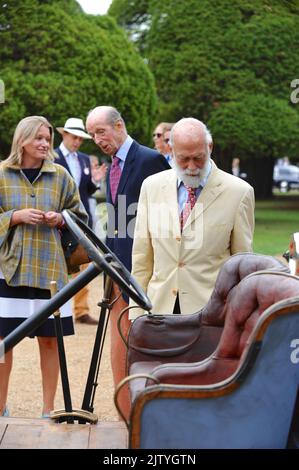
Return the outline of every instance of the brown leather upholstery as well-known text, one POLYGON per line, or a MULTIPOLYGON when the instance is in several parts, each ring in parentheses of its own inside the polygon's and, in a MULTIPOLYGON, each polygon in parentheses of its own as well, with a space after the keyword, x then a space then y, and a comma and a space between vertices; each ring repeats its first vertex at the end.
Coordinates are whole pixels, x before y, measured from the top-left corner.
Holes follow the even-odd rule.
POLYGON ((202 324, 223 326, 227 308, 227 298, 233 288, 245 277, 252 273, 263 270, 268 270, 289 273, 289 267, 275 257, 250 253, 241 253, 233 256, 225 263, 221 269, 217 278, 213 292, 209 301, 202 311, 202 324))
MULTIPOLYGON (((261 314, 270 306, 281 300, 299 295, 299 278, 286 274, 271 272, 257 272, 243 279, 229 294, 224 328, 218 345, 214 353, 204 361, 190 364, 164 364, 149 372, 162 383, 192 385, 206 385, 221 382, 233 374, 237 369, 241 359, 250 343, 250 336, 261 314)), ((146 385, 154 384, 148 380, 146 385)))
MULTIPOLYGON (((221 336, 226 315, 230 308, 230 299, 234 297, 234 292, 241 280, 250 274, 260 270, 266 270, 280 272, 289 272, 288 266, 274 257, 249 253, 241 253, 233 256, 225 262, 220 271, 216 281, 214 290, 207 305, 197 313, 190 315, 148 315, 140 317, 133 322, 129 335, 128 344, 128 375, 143 373, 152 373, 154 369, 154 375, 165 383, 189 384, 196 383, 198 376, 197 363, 209 357, 216 349, 221 336), (171 363, 176 363, 175 368, 172 367, 171 363)), ((141 378, 130 381, 131 402, 137 393, 146 386, 146 379, 141 378)), ((239 357, 229 356, 224 359, 224 376, 235 370, 238 363, 239 357)), ((209 371, 206 380, 214 380, 220 374, 217 365, 218 357, 214 356, 213 363, 208 365, 209 371)), ((200 366, 205 370, 205 365, 203 361, 200 366)))
POLYGON ((299 325, 299 277, 283 273, 260 271, 250 275, 242 280, 229 296, 224 328, 219 345, 211 356, 203 361, 193 364, 166 364, 149 372, 152 379, 147 382, 147 387, 140 391, 133 403, 129 426, 130 432, 130 448, 157 449, 271 449, 298 448, 298 394, 299 378, 298 357, 295 340, 299 325))
POLYGON ((238 253, 225 262, 220 271, 216 281, 214 290, 208 303, 203 309, 191 315, 145 315, 136 319, 131 326, 128 341, 129 345, 127 359, 127 370, 130 374, 134 363, 144 361, 165 363, 176 362, 195 362, 203 359, 214 351, 221 335, 227 308, 227 299, 230 292, 240 281, 250 273, 265 269, 283 272, 289 272, 288 266, 272 256, 249 253, 238 253))

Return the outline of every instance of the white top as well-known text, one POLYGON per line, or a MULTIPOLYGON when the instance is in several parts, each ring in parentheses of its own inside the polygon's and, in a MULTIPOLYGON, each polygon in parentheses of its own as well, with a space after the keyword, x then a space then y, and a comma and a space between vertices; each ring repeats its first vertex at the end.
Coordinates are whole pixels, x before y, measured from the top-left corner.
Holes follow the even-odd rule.
POLYGON ((126 158, 133 141, 133 139, 128 135, 126 139, 122 145, 118 150, 115 155, 120 159, 119 165, 122 171, 124 166, 126 158))
POLYGON ((70 152, 66 147, 63 142, 62 142, 59 147, 69 167, 71 174, 73 177, 78 187, 79 187, 81 179, 81 168, 79 160, 79 158, 76 152, 70 152))

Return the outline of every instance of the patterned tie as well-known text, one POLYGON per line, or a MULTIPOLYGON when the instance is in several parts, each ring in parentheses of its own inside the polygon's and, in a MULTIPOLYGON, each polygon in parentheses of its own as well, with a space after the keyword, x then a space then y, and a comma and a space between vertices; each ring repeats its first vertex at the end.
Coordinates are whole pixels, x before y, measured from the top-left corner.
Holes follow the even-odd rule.
POLYGON ((198 188, 192 188, 188 186, 185 185, 185 189, 186 188, 188 192, 188 196, 187 201, 181 213, 181 219, 180 217, 181 225, 181 231, 182 233, 185 224, 196 202, 196 189, 198 188))
POLYGON ((113 156, 112 165, 111 164, 110 175, 110 188, 113 204, 115 203, 116 195, 121 175, 121 169, 119 164, 120 160, 117 156, 113 156))

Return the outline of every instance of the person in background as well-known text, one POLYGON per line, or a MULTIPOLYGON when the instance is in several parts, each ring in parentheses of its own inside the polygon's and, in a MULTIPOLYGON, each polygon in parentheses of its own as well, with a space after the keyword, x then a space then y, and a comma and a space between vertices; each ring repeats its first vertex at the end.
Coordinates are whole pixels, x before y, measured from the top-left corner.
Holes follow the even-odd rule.
MULTIPOLYGON (((92 223, 92 227, 93 231, 95 230, 96 218, 96 208, 97 202, 95 196, 94 198, 95 191, 89 198, 88 203, 89 201, 89 211, 91 215, 92 223)), ((96 169, 99 167, 98 158, 94 155, 89 155, 90 165, 91 169, 91 173, 96 169)))
MULTIPOLYGON (((61 213, 64 209, 68 209, 87 223, 88 217, 79 196, 77 187, 73 179, 63 167, 54 163, 53 138, 54 133, 51 125, 43 116, 30 116, 21 120, 16 128, 9 157, 0 164, 0 338, 3 339, 23 322, 50 298, 50 282, 56 280, 59 291, 68 281, 67 269, 61 244, 59 230, 64 223, 61 213)), ((54 318, 50 317, 29 336, 37 336, 39 346, 43 396, 42 416, 47 418, 53 409, 59 374, 59 363, 54 318)), ((9 379, 12 367, 13 355, 12 350, 6 353, 4 363, 0 363, 0 416, 8 416, 7 402, 9 379)), ((66 303, 61 309, 61 318, 64 335, 72 335, 74 331, 70 304, 66 303)))
POLYGON ((172 157, 172 149, 170 143, 170 139, 171 129, 167 130, 166 130, 163 135, 164 145, 164 149, 165 153, 164 156, 171 167, 173 166, 172 157))
MULTIPOLYGON (((89 200, 90 210, 92 214, 93 220, 93 230, 95 234, 101 241, 105 243, 107 231, 107 219, 108 217, 106 203, 106 178, 101 180, 101 188, 95 192, 89 200)), ((96 155, 90 155, 91 171, 92 171, 100 166, 98 158, 96 155)))
POLYGON ((247 179, 247 173, 243 172, 241 172, 240 161, 241 160, 237 157, 234 157, 232 161, 232 173, 233 175, 238 177, 246 181, 247 179))
MULTIPOLYGON (((88 155, 79 151, 79 149, 85 139, 90 139, 90 136, 85 132, 85 128, 82 120, 77 118, 69 118, 63 127, 57 127, 57 131, 62 135, 62 141, 59 147, 55 149, 57 156, 56 162, 66 168, 75 181, 79 190, 80 196, 86 211, 89 216, 89 226, 93 227, 93 221, 92 214, 90 210, 90 198, 93 193, 101 187, 101 180, 105 177, 107 169, 106 165, 104 164, 95 168, 91 169, 90 160, 88 155)), ((88 301, 89 287, 87 285, 78 292, 74 297, 73 304, 75 321, 90 325, 95 325, 99 322, 91 316, 88 301)), ((86 269, 86 265, 81 265, 80 271, 86 269)), ((77 273, 71 276, 74 278, 78 275, 77 273)))
POLYGON ((167 141, 166 141, 168 137, 166 133, 170 133, 173 123, 165 122, 160 122, 156 127, 154 131, 153 136, 154 145, 158 152, 160 152, 166 159, 170 166, 171 166, 171 149, 170 149, 167 141))
POLYGON ((240 159, 236 157, 232 159, 232 174, 235 176, 239 177, 240 173, 240 159))
MULTIPOLYGON (((108 212, 107 245, 113 251, 130 272, 135 215, 141 184, 147 176, 170 168, 164 157, 156 151, 140 144, 127 133, 126 125, 119 111, 111 106, 99 106, 92 110, 87 117, 86 124, 87 131, 103 153, 110 156, 112 163, 107 178, 106 200, 109 208, 108 212)), ((121 295, 118 286, 113 282, 111 298, 120 297, 113 307, 110 314, 111 340, 111 361, 115 386, 125 377, 126 371, 125 364, 126 350, 117 328, 117 322, 121 312, 128 304, 128 298, 121 295)), ((127 335, 130 323, 127 312, 122 319, 123 333, 127 335)), ((129 410, 129 402, 128 391, 120 398, 124 409, 129 410)))
MULTIPOLYGON (((174 125, 171 132, 171 143, 173 155, 173 169, 161 174, 151 176, 145 180, 141 188, 134 237, 132 257, 132 274, 148 295, 153 305, 153 312, 159 314, 191 314, 197 311, 207 303, 214 287, 217 275, 224 261, 234 254, 243 251, 252 251, 254 224, 254 192, 252 187, 244 181, 217 168, 211 157, 212 147, 212 137, 205 124, 194 118, 183 118, 174 125)), ((143 313, 142 309, 131 309, 130 320, 143 313)))

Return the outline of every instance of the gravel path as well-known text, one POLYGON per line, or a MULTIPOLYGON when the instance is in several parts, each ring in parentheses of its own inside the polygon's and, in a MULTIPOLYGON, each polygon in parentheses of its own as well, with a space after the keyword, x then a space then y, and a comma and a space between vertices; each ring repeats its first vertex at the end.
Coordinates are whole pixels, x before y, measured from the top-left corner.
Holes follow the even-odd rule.
MULTIPOLYGON (((38 347, 36 339, 25 338, 22 342, 17 345, 14 350, 14 362, 10 382, 8 405, 11 417, 18 417, 39 418, 41 414, 42 400, 41 379, 40 372, 38 347)), ((82 402, 96 330, 96 326, 75 324, 76 334, 65 338, 65 345, 73 408, 81 408, 82 402)), ((99 376, 99 384, 97 388, 94 405, 94 411, 101 421, 118 421, 118 416, 113 401, 113 383, 110 364, 110 338, 108 327, 99 376)), ((100 310, 96 303, 102 298, 102 279, 100 275, 90 283, 89 301, 91 308, 92 315, 98 318, 100 310)), ((56 410, 64 407, 61 385, 59 382, 55 405, 56 410)))

